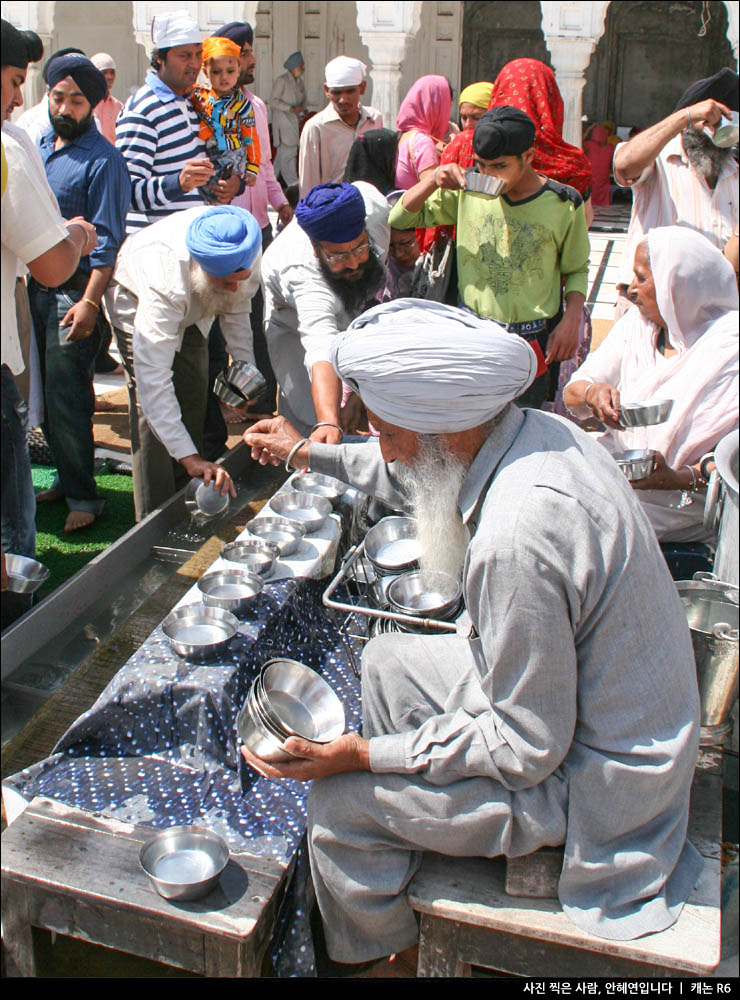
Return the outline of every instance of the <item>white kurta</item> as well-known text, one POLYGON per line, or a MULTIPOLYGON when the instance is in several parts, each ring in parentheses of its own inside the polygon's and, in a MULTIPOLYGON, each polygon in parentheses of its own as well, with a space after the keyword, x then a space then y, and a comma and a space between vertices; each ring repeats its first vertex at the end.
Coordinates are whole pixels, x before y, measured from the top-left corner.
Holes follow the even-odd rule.
MULTIPOLYGON (((186 232, 192 221, 210 207, 205 205, 175 213, 126 239, 119 254, 113 276, 105 295, 106 310, 112 326, 133 334, 134 365, 138 397, 143 412, 153 431, 175 460, 198 452, 184 425, 172 380, 172 365, 187 328, 195 325, 206 340, 216 316, 204 313, 200 300, 192 291, 189 254, 185 242, 186 232)), ((248 296, 233 311, 219 313, 220 323, 231 357, 254 364, 249 302, 259 285, 260 259, 258 255, 247 281, 248 296)))
MULTIPOLYGON (((311 391, 311 372, 313 365, 320 361, 331 362, 331 347, 334 337, 346 328, 355 316, 347 314, 340 300, 325 281, 309 238, 294 219, 280 234, 266 251, 262 264, 262 281, 265 304, 265 336, 272 365, 280 388, 279 409, 303 434, 316 422, 316 416, 311 391)), ((371 184, 356 182, 355 186, 361 191, 366 207, 366 230, 380 261, 385 265, 390 239, 390 230, 387 222, 389 206, 385 198, 371 184)))
POLYGON ((348 156, 353 143, 363 132, 383 128, 382 114, 374 108, 359 105, 360 116, 356 125, 351 126, 342 121, 332 103, 307 121, 301 134, 299 164, 299 189, 301 198, 316 185, 323 183, 338 183, 342 181, 348 156))
MULTIPOLYGON (((699 703, 695 666, 685 614, 651 528, 624 477, 598 443, 560 417, 511 406, 476 456, 463 485, 459 508, 472 533, 463 574, 466 609, 473 627, 468 637, 382 637, 369 643, 363 658, 363 708, 372 774, 353 772, 313 783, 309 811, 313 875, 331 957, 344 963, 367 960, 411 945, 418 931, 404 893, 425 849, 455 856, 523 855, 547 844, 566 844, 559 894, 565 912, 579 927, 604 938, 628 939, 671 926, 699 876, 702 860, 686 839, 690 790, 698 746, 699 703)), ((374 443, 335 447, 313 444, 310 453, 311 470, 336 476, 398 505, 391 466, 385 466, 374 443)))

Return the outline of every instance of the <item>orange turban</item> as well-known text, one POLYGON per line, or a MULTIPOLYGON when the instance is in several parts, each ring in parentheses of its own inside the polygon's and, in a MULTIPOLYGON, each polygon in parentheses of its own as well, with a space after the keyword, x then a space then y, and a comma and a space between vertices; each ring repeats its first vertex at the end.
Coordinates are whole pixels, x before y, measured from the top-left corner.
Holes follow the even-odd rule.
POLYGON ((238 60, 241 54, 241 48, 237 43, 225 37, 212 36, 204 39, 202 45, 202 56, 203 62, 213 58, 232 57, 238 60))

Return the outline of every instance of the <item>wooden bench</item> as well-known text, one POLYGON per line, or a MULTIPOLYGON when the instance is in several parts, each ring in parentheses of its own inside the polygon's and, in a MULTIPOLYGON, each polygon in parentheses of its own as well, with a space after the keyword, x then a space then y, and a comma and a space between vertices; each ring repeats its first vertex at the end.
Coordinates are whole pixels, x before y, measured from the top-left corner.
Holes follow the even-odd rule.
POLYGON ((90 814, 48 799, 36 798, 2 835, 2 916, 8 975, 36 976, 32 927, 41 928, 211 977, 258 977, 287 882, 288 869, 274 861, 233 852, 218 885, 203 901, 172 904, 158 895, 139 865, 140 846, 154 834, 151 828, 132 826, 90 814))
POLYGON ((692 788, 689 837, 705 860, 702 875, 675 924, 667 930, 630 941, 608 941, 580 931, 565 915, 557 899, 515 897, 506 893, 506 859, 457 859, 427 853, 408 890, 409 901, 420 920, 419 977, 452 977, 469 975, 472 965, 528 977, 599 977, 706 976, 719 965, 721 945, 721 855, 722 751, 713 749, 701 752, 692 788))

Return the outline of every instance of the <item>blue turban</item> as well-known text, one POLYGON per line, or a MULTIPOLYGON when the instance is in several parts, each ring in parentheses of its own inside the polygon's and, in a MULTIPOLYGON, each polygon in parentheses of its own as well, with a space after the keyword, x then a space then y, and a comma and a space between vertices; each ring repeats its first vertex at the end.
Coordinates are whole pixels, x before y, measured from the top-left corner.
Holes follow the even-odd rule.
POLYGON ((303 55, 300 51, 296 51, 289 56, 285 61, 283 65, 288 71, 293 70, 304 63, 303 55))
POLYGON ((70 53, 53 59, 48 66, 47 73, 47 81, 50 91, 62 80, 71 77, 80 89, 92 108, 105 98, 108 92, 107 84, 103 73, 95 67, 89 58, 80 54, 70 53))
POLYGON ((251 268, 261 248, 262 236, 260 227, 256 219, 246 210, 228 205, 220 205, 207 208, 189 225, 186 235, 186 246, 191 256, 205 272, 215 277, 227 277, 238 271, 251 268))
POLYGON ((352 241, 361 235, 366 225, 366 210, 364 200, 359 190, 352 184, 343 182, 316 185, 298 203, 294 212, 298 223, 314 243, 326 241, 334 243, 344 243, 352 241))
POLYGON ((233 21, 228 23, 219 29, 213 32, 211 37, 225 37, 235 42, 241 49, 246 43, 253 46, 253 31, 252 26, 246 22, 233 21))

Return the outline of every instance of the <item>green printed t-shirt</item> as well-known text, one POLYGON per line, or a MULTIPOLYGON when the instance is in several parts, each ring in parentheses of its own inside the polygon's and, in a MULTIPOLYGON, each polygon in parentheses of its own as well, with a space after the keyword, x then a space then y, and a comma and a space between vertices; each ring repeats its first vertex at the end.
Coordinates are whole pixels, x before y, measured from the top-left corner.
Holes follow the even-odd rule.
POLYGON ((457 256, 459 293, 464 305, 480 316, 505 323, 516 323, 551 317, 557 314, 561 304, 561 278, 565 279, 565 294, 574 291, 586 295, 590 246, 583 204, 579 194, 573 188, 548 180, 538 193, 520 202, 512 203, 504 195, 496 199, 482 193, 437 189, 418 213, 407 213, 399 199, 389 215, 391 228, 403 229, 457 224, 457 256))

